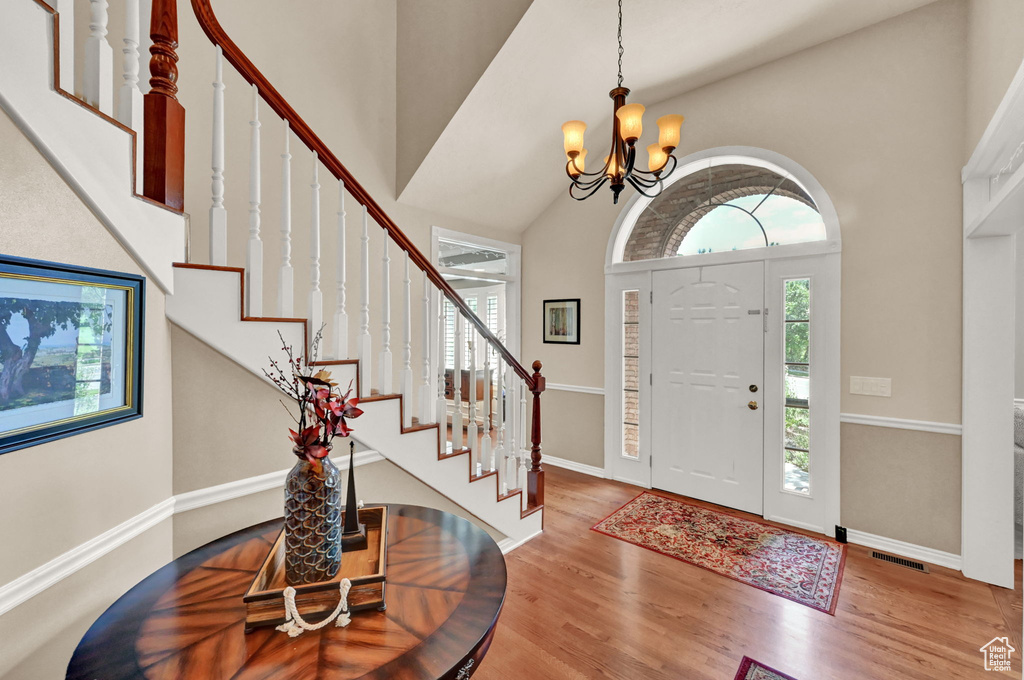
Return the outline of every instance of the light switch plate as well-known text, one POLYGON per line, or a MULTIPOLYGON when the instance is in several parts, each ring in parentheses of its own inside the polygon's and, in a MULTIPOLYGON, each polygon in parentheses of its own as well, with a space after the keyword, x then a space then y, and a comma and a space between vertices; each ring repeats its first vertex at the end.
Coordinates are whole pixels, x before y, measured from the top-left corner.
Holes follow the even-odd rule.
POLYGON ((892 390, 891 383, 891 378, 881 378, 871 377, 851 376, 850 381, 850 393, 870 396, 887 397, 891 397, 892 390))

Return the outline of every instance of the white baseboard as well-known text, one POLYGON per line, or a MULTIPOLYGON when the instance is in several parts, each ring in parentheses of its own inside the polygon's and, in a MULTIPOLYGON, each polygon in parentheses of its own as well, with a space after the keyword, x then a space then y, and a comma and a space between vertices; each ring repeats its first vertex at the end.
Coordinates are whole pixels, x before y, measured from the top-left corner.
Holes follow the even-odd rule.
POLYGON ((847 529, 847 536, 848 542, 919 561, 959 571, 962 567, 962 556, 946 552, 852 529, 847 529))
POLYGON ((519 540, 511 538, 506 538, 499 542, 498 545, 501 550, 502 554, 507 554, 540 535, 544 531, 539 531, 519 540))
MULTIPOLYGON (((289 469, 285 469, 269 473, 179 494, 174 497, 174 513, 176 514, 260 492, 277 488, 282 488, 289 469)), ((357 467, 386 459, 376 451, 369 450, 356 453, 353 463, 357 467)), ((348 458, 340 455, 337 459, 332 458, 339 469, 348 470, 348 458)))
POLYGON ((168 498, 137 515, 0 587, 0 616, 48 588, 65 579, 91 563, 172 516, 175 503, 174 498, 168 498))
POLYGON ((1014 406, 1017 408, 1024 408, 1024 399, 1020 399, 1016 398, 1014 400, 1014 406))
POLYGON ((601 478, 605 478, 605 470, 602 468, 548 455, 544 455, 542 459, 542 464, 549 464, 558 467, 568 469, 585 474, 601 478))
POLYGON ((840 413, 840 422, 844 423, 912 430, 962 436, 962 424, 957 424, 887 417, 846 413, 840 413))

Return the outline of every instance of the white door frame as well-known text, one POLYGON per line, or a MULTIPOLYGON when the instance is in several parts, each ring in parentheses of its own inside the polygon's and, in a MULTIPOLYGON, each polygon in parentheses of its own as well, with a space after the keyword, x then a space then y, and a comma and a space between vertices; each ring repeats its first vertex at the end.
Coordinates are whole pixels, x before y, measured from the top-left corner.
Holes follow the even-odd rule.
MULTIPOLYGON (((826 241, 777 246, 770 248, 623 262, 624 248, 637 218, 652 200, 636 194, 626 202, 612 231, 606 255, 605 354, 605 476, 651 489, 650 410, 643 407, 651 397, 650 383, 641 377, 651 373, 651 307, 652 273, 656 270, 696 267, 737 262, 764 261, 766 274, 765 299, 782 299, 774 294, 784 278, 817 277, 814 294, 819 302, 812 326, 812 350, 824 359, 815 362, 820 382, 815 387, 815 409, 821 421, 814 423, 816 446, 814 487, 825 496, 821 518, 810 521, 796 519, 769 498, 776 495, 776 476, 765 472, 765 518, 833 535, 840 520, 840 443, 839 439, 841 239, 837 214, 827 192, 807 170, 781 154, 753 147, 721 147, 702 151, 680 159, 678 170, 665 182, 670 184, 712 164, 739 163, 764 167, 787 177, 800 185, 814 201, 826 227, 826 241), (638 290, 640 298, 640 434, 639 459, 626 458, 622 449, 622 295, 624 290, 638 290)), ((774 356, 767 354, 772 347, 779 347, 782 328, 778 304, 770 304, 766 350, 766 376, 774 356)), ((780 429, 765 427, 765 455, 781 446, 780 429)))
MULTIPOLYGON (((463 270, 440 267, 438 263, 440 239, 489 248, 506 252, 508 256, 508 275, 486 273, 480 277, 506 282, 504 304, 506 336, 504 343, 514 357, 521 357, 521 245, 433 226, 432 225, 430 258, 441 274, 453 274, 464 276, 471 273, 463 270)), ((432 289, 430 306, 433 311, 430 321, 430 332, 431 356, 437 361, 444 361, 444 348, 439 346, 439 328, 440 296, 438 290, 432 289)), ((519 404, 523 396, 521 388, 522 382, 516 378, 505 387, 509 390, 510 403, 519 404)), ((520 422, 520 408, 511 408, 508 418, 508 428, 519 427, 518 432, 524 432, 520 422)), ((434 394, 438 393, 438 366, 434 362, 431 366, 431 388, 434 394)), ((519 448, 526 448, 525 443, 520 440, 519 448)), ((481 317, 485 324, 487 318, 481 317)))
POLYGON ((1015 239, 1024 232, 1024 62, 963 171, 963 299, 962 470, 962 570, 967 577, 1010 588, 1014 585, 1013 415, 1015 344, 1015 239))

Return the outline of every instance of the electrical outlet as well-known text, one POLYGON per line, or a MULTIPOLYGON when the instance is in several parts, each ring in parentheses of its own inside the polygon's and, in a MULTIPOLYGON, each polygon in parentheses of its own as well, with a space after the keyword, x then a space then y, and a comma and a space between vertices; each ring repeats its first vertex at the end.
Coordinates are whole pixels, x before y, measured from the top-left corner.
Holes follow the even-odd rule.
POLYGON ((882 378, 851 376, 850 381, 850 393, 870 396, 887 397, 891 397, 891 378, 882 378))

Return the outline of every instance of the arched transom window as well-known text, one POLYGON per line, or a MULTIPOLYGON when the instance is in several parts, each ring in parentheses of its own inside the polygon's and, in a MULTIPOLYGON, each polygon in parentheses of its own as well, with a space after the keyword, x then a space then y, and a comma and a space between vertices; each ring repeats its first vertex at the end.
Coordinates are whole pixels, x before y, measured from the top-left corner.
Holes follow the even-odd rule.
POLYGON ((632 261, 766 247, 826 240, 826 228, 814 202, 801 186, 791 179, 768 168, 734 163, 709 166, 675 181, 640 214, 625 246, 623 261, 632 261))

